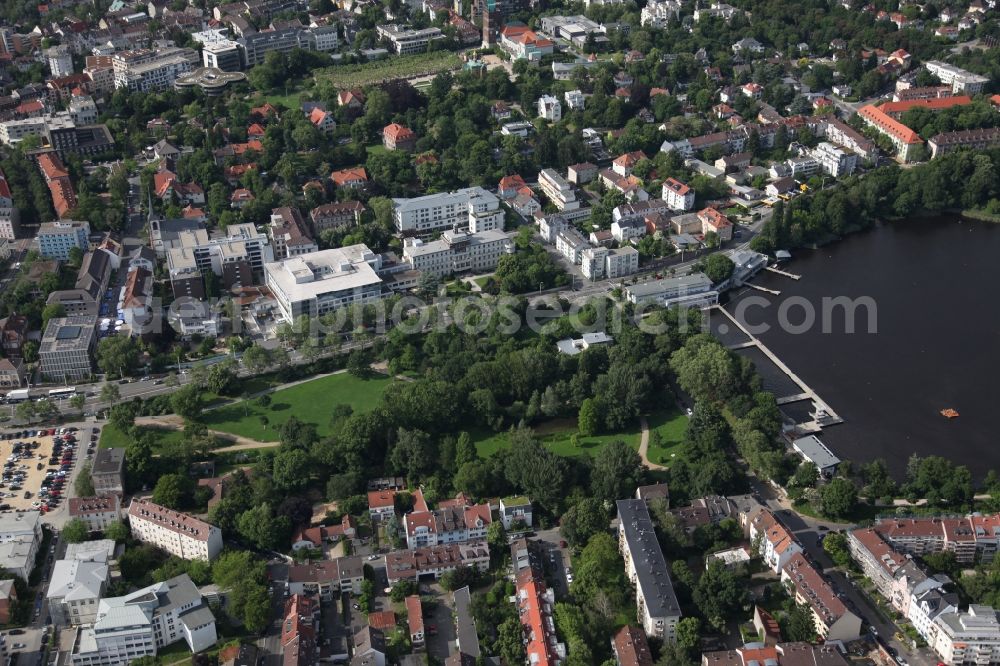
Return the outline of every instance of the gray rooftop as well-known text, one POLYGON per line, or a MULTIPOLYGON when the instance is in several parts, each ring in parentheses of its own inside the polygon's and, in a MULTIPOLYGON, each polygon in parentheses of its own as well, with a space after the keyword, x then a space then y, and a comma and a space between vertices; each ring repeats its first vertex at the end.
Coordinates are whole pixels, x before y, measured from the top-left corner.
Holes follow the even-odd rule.
POLYGON ((710 289, 712 285, 711 280, 701 272, 690 275, 651 281, 627 287, 630 294, 636 298, 654 297, 659 294, 677 289, 694 294, 710 289))
POLYGON ((470 588, 466 586, 454 592, 457 640, 458 646, 461 652, 475 658, 480 657, 480 649, 474 616, 472 613, 470 588))
POLYGON ((637 586, 641 590, 650 616, 655 618, 662 617, 681 617, 681 611, 672 584, 668 567, 655 533, 645 501, 632 499, 617 500, 619 519, 637 576, 637 586))
POLYGON ((841 462, 839 458, 832 453, 815 435, 809 435, 795 440, 792 445, 802 456, 806 460, 814 464, 821 469, 826 469, 837 465, 841 462))
POLYGON ((106 449, 98 449, 93 461, 92 473, 101 474, 121 474, 124 465, 125 453, 125 448, 108 448, 106 449))

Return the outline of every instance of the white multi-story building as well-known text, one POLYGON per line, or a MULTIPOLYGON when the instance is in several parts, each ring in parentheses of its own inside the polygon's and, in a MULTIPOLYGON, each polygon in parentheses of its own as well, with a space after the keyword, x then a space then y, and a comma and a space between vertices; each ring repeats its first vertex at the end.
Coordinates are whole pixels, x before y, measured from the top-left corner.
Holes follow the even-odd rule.
POLYGON ((952 92, 957 95, 963 94, 973 96, 981 93, 986 84, 990 82, 988 77, 975 74, 941 61, 932 60, 925 63, 926 69, 939 78, 942 83, 952 86, 952 92))
POLYGON ((691 187, 673 178, 667 178, 662 185, 662 191, 661 198, 665 201, 670 210, 680 212, 692 210, 695 202, 695 192, 691 187))
POLYGON ((556 97, 549 95, 544 95, 537 100, 538 116, 546 120, 553 122, 557 122, 561 120, 562 108, 560 102, 556 97))
POLYGON ((546 168, 540 171, 538 179, 539 185, 545 195, 560 211, 575 210, 580 207, 580 203, 576 198, 575 189, 560 174, 553 169, 546 168))
POLYGON ((96 124, 98 117, 98 113, 96 104, 93 98, 89 95, 84 94, 80 95, 73 94, 71 98, 68 107, 69 114, 73 121, 77 125, 87 125, 96 124))
POLYGON ((585 110, 585 97, 580 90, 572 90, 565 92, 564 97, 568 110, 585 110))
POLYGON ((592 280, 602 278, 606 260, 609 250, 603 246, 592 247, 584 248, 580 254, 580 260, 581 272, 585 278, 592 280))
POLYGON ((381 255, 372 252, 364 243, 340 248, 325 250, 266 264, 264 268, 266 284, 273 294, 286 321, 290 321, 302 315, 319 316, 343 307, 374 302, 382 299, 383 281, 377 273, 381 268, 381 255))
POLYGON ((567 226, 556 234, 556 249, 561 254, 569 261, 575 264, 581 264, 583 251, 591 246, 587 240, 576 228, 567 226))
POLYGON ((452 505, 431 511, 412 511, 404 516, 403 522, 408 548, 412 550, 448 544, 485 540, 489 525, 492 523, 491 510, 487 503, 469 506, 452 505))
POLYGON ((404 259, 410 263, 413 269, 439 277, 467 271, 476 272, 483 272, 495 269, 501 257, 514 251, 513 241, 504 232, 495 230, 476 233, 449 230, 444 232, 440 240, 425 243, 419 239, 407 239, 403 254, 404 259))
POLYGON ((95 621, 99 602, 109 580, 110 571, 107 563, 103 561, 72 559, 64 559, 55 562, 46 595, 52 620, 56 626, 65 627, 91 623, 95 621))
POLYGON ((163 49, 126 51, 114 55, 112 61, 114 72, 115 87, 137 92, 147 92, 171 88, 178 75, 190 71, 199 65, 200 59, 197 52, 192 49, 169 47, 163 49))
POLYGON ((817 159, 812 156, 807 155, 788 158, 786 163, 793 178, 807 178, 817 173, 821 170, 821 166, 817 159))
POLYGON ((58 259, 62 261, 68 260, 70 251, 74 246, 85 252, 89 247, 90 226, 87 221, 60 220, 41 224, 36 235, 39 247, 39 253, 44 257, 58 259))
POLYGON ((0 514, 0 567, 22 578, 27 581, 34 566, 38 548, 42 540, 41 521, 41 514, 37 511, 0 514))
POLYGON ((213 646, 217 640, 215 618, 196 587, 186 574, 143 588, 125 596, 100 599, 94 624, 80 628, 76 634, 70 659, 71 666, 120 666, 142 657, 156 655, 158 650, 183 640, 192 652, 201 652, 213 646))
POLYGON ((51 78, 60 78, 68 76, 74 72, 73 67, 72 54, 69 48, 64 45, 58 45, 45 50, 45 54, 51 74, 51 78))
POLYGON ((415 29, 393 24, 377 26, 377 32, 379 37, 390 41, 395 52, 401 55, 417 53, 426 53, 429 43, 445 38, 440 28, 432 27, 421 29, 415 29))
POLYGON ((991 664, 1000 663, 1000 621, 997 616, 997 611, 991 607, 982 605, 970 605, 966 612, 951 611, 939 614, 935 619, 937 630, 935 640, 931 646, 936 652, 943 663, 956 666, 962 664, 991 664))
POLYGON ((672 22, 676 22, 679 18, 681 7, 681 3, 676 0, 652 0, 642 9, 641 16, 641 25, 657 28, 665 28, 672 22))
POLYGON ((216 68, 228 72, 239 71, 242 67, 242 58, 238 42, 226 39, 205 43, 202 48, 202 64, 206 67, 216 68))
POLYGON ((444 193, 432 194, 410 199, 393 199, 394 210, 393 215, 396 229, 405 234, 426 234, 443 229, 466 229, 473 233, 502 229, 504 225, 504 213, 497 196, 482 188, 477 186, 444 193))
POLYGON ((581 252, 581 271, 586 278, 593 280, 604 278, 617 278, 632 274, 638 270, 639 260, 639 253, 635 248, 627 247, 611 249, 601 246, 588 247, 581 252))
POLYGON ((136 498, 129 506, 128 517, 132 533, 137 540, 154 545, 182 559, 193 560, 198 559, 212 561, 222 549, 223 543, 221 530, 217 527, 192 516, 163 507, 145 499, 136 498))
POLYGON ((505 529, 510 530, 514 523, 519 522, 523 523, 527 527, 531 527, 533 523, 532 514, 532 505, 529 499, 525 496, 511 496, 513 497, 501 498, 499 504, 499 513, 501 521, 505 529))
POLYGON ((117 494, 109 494, 101 497, 77 497, 69 499, 69 514, 71 518, 82 520, 91 532, 103 531, 107 527, 121 518, 120 511, 120 502, 117 494))
POLYGON ((855 153, 846 151, 828 142, 820 142, 812 152, 812 157, 818 162, 823 173, 836 177, 846 176, 853 173, 857 164, 857 157, 855 153))
POLYGON ((647 636, 659 638, 665 642, 674 642, 676 638, 676 628, 682 614, 671 581, 670 572, 660 546, 644 500, 626 499, 617 501, 619 524, 618 536, 619 548, 624 558, 627 577, 635 587, 637 616, 647 636))
POLYGON ((780 573, 782 569, 794 555, 803 551, 802 547, 795 537, 776 517, 770 510, 764 510, 757 514, 750 524, 750 539, 752 543, 759 542, 759 554, 767 566, 775 573, 780 573))
POLYGON ((631 303, 636 304, 657 303, 665 307, 680 306, 700 307, 717 303, 719 294, 713 287, 711 280, 704 273, 695 273, 690 275, 654 280, 629 286, 625 290, 626 299, 631 303))

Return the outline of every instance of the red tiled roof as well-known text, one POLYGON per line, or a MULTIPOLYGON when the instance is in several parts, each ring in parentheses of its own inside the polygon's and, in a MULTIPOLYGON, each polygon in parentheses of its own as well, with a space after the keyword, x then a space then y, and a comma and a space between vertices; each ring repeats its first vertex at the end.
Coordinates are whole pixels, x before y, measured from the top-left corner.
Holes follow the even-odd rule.
POLYGON ((690 192, 690 187, 673 178, 669 178, 663 183, 667 188, 679 195, 684 196, 690 192))
POLYGON ((60 219, 77 206, 77 198, 68 178, 60 178, 49 182, 48 184, 54 208, 60 219))
POLYGON ((370 509, 377 508, 386 508, 393 507, 396 493, 392 490, 368 491, 368 504, 370 509))
POLYGON ((424 632, 424 624, 422 614, 422 605, 419 595, 411 595, 406 597, 405 602, 407 613, 407 619, 409 631, 411 636, 420 633, 424 632))
POLYGON ((652 666, 653 662, 646 638, 642 630, 630 625, 621 628, 615 635, 613 641, 614 650, 619 666, 652 666))
POLYGON ((255 137, 262 136, 265 134, 265 130, 259 123, 254 123, 249 126, 247 133, 248 137, 255 137))
POLYGON ((614 160, 614 164, 616 165, 628 167, 633 167, 642 159, 646 158, 645 152, 638 150, 621 155, 614 160))
POLYGON ((396 614, 392 611, 382 611, 378 612, 373 612, 368 615, 369 626, 375 629, 383 630, 395 628, 396 622, 396 614))
POLYGON ((208 523, 189 515, 166 508, 145 499, 134 499, 129 507, 128 513, 130 520, 143 520, 155 523, 160 527, 202 541, 208 540, 211 530, 216 528, 208 523))
POLYGON ((935 111, 950 108, 954 106, 962 106, 972 103, 971 97, 964 95, 939 98, 927 99, 919 99, 896 102, 887 102, 878 107, 883 113, 891 116, 904 113, 909 110, 915 108, 924 108, 935 111))
POLYGON ((392 123, 383 128, 383 135, 389 138, 395 142, 403 141, 415 138, 416 135, 409 129, 396 123, 392 123))
POLYGON ((922 141, 916 132, 891 117, 882 111, 877 107, 871 105, 867 105, 857 112, 861 116, 907 144, 920 144, 922 141))
POLYGON ((368 182, 368 177, 364 167, 354 167, 337 171, 331 172, 330 179, 338 186, 342 186, 346 184, 359 181, 364 182, 368 182))
POLYGON ((118 508, 118 499, 114 496, 108 496, 104 497, 78 497, 69 499, 69 515, 74 517, 104 513, 116 512, 118 508))
POLYGON ((61 160, 56 153, 43 153, 37 156, 37 161, 42 172, 47 181, 63 178, 68 178, 69 174, 61 160))
POLYGON ((715 228, 722 228, 732 226, 732 224, 730 220, 716 209, 712 208, 706 208, 698 212, 698 217, 715 228))

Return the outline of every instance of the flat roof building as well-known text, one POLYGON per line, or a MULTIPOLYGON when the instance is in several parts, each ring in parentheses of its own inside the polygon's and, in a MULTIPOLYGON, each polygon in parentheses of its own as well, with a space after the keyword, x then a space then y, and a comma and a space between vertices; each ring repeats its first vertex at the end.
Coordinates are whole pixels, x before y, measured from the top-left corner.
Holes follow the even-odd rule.
POLYGON ((302 315, 320 316, 332 311, 358 303, 362 304, 374 302, 382 298, 383 281, 376 272, 381 268, 381 256, 373 252, 364 243, 340 248, 326 250, 265 264, 265 276, 266 284, 273 294, 285 319, 289 322, 302 315))
POLYGON ((836 473, 837 468, 841 462, 815 434, 795 439, 792 444, 795 451, 801 456, 804 461, 815 465, 821 476, 829 477, 836 473))
POLYGON ((67 381, 88 378, 92 373, 92 364, 96 343, 96 334, 97 316, 77 315, 66 317, 60 317, 49 320, 39 348, 39 356, 42 375, 53 380, 67 381))
POLYGON ((124 491, 123 477, 125 457, 125 448, 98 448, 94 458, 91 473, 96 496, 112 494, 122 495, 124 491))

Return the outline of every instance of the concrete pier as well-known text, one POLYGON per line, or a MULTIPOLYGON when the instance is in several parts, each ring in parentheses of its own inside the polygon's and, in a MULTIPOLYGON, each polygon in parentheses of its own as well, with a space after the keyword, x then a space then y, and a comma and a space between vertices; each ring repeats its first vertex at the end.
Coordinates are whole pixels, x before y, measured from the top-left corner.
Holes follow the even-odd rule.
POLYGON ((775 295, 780 295, 781 293, 780 291, 771 289, 756 285, 747 282, 743 284, 743 286, 775 295))
POLYGON ((800 388, 799 393, 776 397, 777 405, 783 405, 808 400, 813 403, 812 420, 796 424, 796 428, 804 432, 820 432, 824 427, 838 424, 844 422, 841 418, 800 378, 787 367, 778 357, 743 326, 740 322, 720 305, 711 306, 708 310, 721 314, 735 327, 748 337, 749 341, 729 346, 733 350, 755 347, 782 371, 794 383, 800 388))

